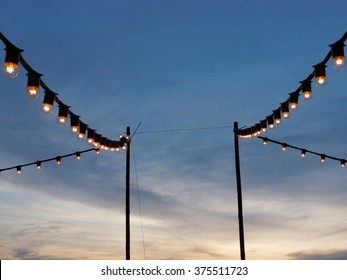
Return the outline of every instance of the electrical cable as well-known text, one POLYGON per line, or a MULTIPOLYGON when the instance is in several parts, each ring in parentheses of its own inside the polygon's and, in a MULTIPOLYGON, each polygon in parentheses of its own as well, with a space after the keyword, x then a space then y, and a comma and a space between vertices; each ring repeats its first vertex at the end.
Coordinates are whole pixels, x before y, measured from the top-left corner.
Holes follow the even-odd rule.
MULTIPOLYGON (((141 201, 140 197, 139 186, 138 177, 137 166, 136 161, 135 150, 133 142, 131 142, 132 147, 133 159, 134 163, 134 167, 136 183, 138 200, 139 212, 140 217, 140 221, 142 236, 142 241, 143 247, 144 257, 145 261, 147 259, 146 255, 146 251, 144 233, 143 221, 142 212, 141 201)), ((139 126, 141 124, 140 122, 139 126)))
POLYGON ((269 142, 282 146, 282 150, 284 150, 284 151, 288 148, 289 148, 301 151, 301 156, 304 157, 305 157, 306 154, 311 154, 315 155, 320 156, 320 158, 321 162, 325 162, 326 159, 330 159, 332 160, 339 161, 341 166, 341 167, 345 167, 347 160, 343 158, 339 158, 322 153, 321 153, 306 149, 307 148, 302 148, 283 142, 278 141, 270 139, 270 138, 258 136, 257 138, 261 139, 263 140, 263 144, 265 145, 269 142))
POLYGON ((17 173, 21 173, 22 166, 23 167, 34 165, 38 166, 37 167, 37 169, 40 169, 41 168, 41 164, 47 162, 56 160, 59 165, 61 163, 61 159, 64 158, 74 156, 76 156, 77 159, 80 159, 81 154, 86 153, 92 151, 96 151, 97 154, 99 151, 99 149, 92 148, 86 150, 74 152, 74 153, 67 154, 46 159, 28 163, 9 167, 0 169, 0 174, 4 171, 12 170, 13 169, 17 169, 17 173))

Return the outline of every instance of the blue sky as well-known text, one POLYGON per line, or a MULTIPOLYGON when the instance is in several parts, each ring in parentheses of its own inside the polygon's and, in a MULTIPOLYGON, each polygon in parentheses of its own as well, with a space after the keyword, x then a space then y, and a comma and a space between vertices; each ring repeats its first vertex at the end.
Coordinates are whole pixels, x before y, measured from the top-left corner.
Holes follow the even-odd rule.
MULTIPOLYGON (((270 114, 312 71, 312 65, 319 63, 329 51, 329 45, 339 39, 346 31, 345 1, 282 1, 38 1, 9 1, 1 4, 0 31, 17 46, 25 50, 23 56, 35 70, 43 74, 43 81, 88 124, 109 138, 117 138, 129 125, 133 131, 141 121, 140 132, 186 128, 230 126, 237 120, 240 127, 252 125, 270 114)), ((239 252, 235 173, 232 128, 140 134, 134 136, 133 145, 141 204, 144 241, 142 235, 134 163, 132 167, 132 233, 131 254, 133 259, 239 259, 239 252)), ((124 259, 124 237, 125 153, 103 153, 97 156, 93 153, 83 154, 80 161, 68 157, 60 167, 52 162, 44 164, 39 172, 33 167, 24 168, 20 176, 13 171, 3 172, 0 177, 0 259, 124 259)), ((243 187, 246 254, 247 259, 347 259, 346 201, 347 197, 346 172, 337 162, 327 160, 323 165, 316 156, 308 155, 303 160, 296 150, 281 151, 280 147, 270 143, 264 147, 259 139, 240 141, 242 181, 243 187)), ((43 93, 36 101, 25 97, 26 71, 21 67, 19 76, 13 80, 0 75, 1 94, 0 121, 2 133, 0 149, 0 168, 21 164, 90 148, 86 142, 77 140, 66 127, 56 125, 57 107, 52 115, 43 115, 40 110, 43 93)), ((300 101, 299 108, 290 119, 266 134, 268 138, 346 159, 346 68, 334 70, 329 60, 327 71, 328 84, 321 88, 313 87, 314 95, 310 102, 300 101)), ((3 50, 0 57, 3 62, 5 54, 3 50)))

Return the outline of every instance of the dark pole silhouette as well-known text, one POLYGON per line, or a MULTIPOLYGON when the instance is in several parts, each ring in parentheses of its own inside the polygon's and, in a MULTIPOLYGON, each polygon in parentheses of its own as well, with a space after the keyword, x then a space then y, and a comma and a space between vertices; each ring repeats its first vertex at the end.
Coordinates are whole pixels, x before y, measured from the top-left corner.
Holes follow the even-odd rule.
POLYGON ((126 130, 127 141, 126 152, 126 260, 130 260, 130 127, 127 127, 126 130))
POLYGON ((237 188, 237 192, 238 210, 239 230, 240 250, 240 254, 241 260, 245 260, 245 250, 244 237, 243 216, 242 200, 241 179, 240 164, 239 151, 239 147, 238 126, 238 122, 234 122, 234 136, 235 158, 236 176, 237 188))

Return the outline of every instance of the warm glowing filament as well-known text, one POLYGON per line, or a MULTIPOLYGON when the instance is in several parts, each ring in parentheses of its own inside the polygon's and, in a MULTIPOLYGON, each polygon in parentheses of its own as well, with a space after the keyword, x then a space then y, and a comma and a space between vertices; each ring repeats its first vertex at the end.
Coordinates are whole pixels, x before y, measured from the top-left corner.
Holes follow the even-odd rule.
POLYGON ((47 103, 43 103, 41 109, 44 114, 47 114, 52 113, 53 109, 52 111, 53 106, 52 105, 47 103))
POLYGON ((345 62, 345 57, 343 56, 337 56, 333 58, 333 63, 335 68, 342 68, 344 66, 345 62))
POLYGON ((315 78, 316 84, 318 86, 324 86, 326 84, 326 80, 327 80, 325 76, 319 76, 315 78))
POLYGON ((5 62, 3 66, 3 71, 6 76, 10 78, 16 78, 14 77, 18 76, 19 70, 18 64, 11 62, 5 62))

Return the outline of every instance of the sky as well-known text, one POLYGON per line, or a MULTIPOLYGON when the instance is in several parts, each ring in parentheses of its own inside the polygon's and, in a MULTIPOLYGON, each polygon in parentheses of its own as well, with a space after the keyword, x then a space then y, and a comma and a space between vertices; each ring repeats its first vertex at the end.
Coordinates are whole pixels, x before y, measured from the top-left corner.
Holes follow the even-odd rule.
MULTIPOLYGON (((1 5, 0 30, 13 44, 24 50, 23 56, 33 69, 44 75, 41 79, 84 121, 108 138, 117 139, 129 125, 132 132, 141 124, 132 139, 131 160, 131 258, 135 260, 154 259, 240 259, 239 246, 233 128, 234 121, 241 127, 250 126, 265 118, 285 100, 313 70, 312 65, 321 62, 333 44, 347 31, 346 1, 317 1, 184 0, 153 0, 53 1, 33 0, 29 1, 4 1, 1 5)), ((53 162, 44 163, 40 171, 33 166, 24 167, 20 176, 13 170, 1 172, 0 179, 0 259, 125 259, 125 153, 91 152, 82 155, 82 159, 65 158, 60 166, 53 162)), ((240 139, 240 149, 246 257, 253 260, 310 259, 347 259, 347 168, 341 168, 338 162, 328 159, 323 165, 317 156, 311 155, 301 158, 298 151, 289 149, 283 153, 280 146, 269 143, 265 147, 259 139, 240 139)), ((57 107, 51 115, 43 115, 40 110, 43 94, 33 100, 25 96, 26 72, 21 66, 19 76, 12 80, 0 74, 0 126, 1 132, 0 169, 91 148, 86 141, 80 141, 66 128, 56 124, 57 107)), ((299 108, 290 118, 263 136, 293 145, 340 158, 347 158, 346 136, 347 69, 334 69, 330 60, 327 64, 327 83, 325 87, 313 87, 313 98, 308 102, 299 99, 299 108)), ((5 51, 0 51, 0 60, 4 61, 5 51)))

